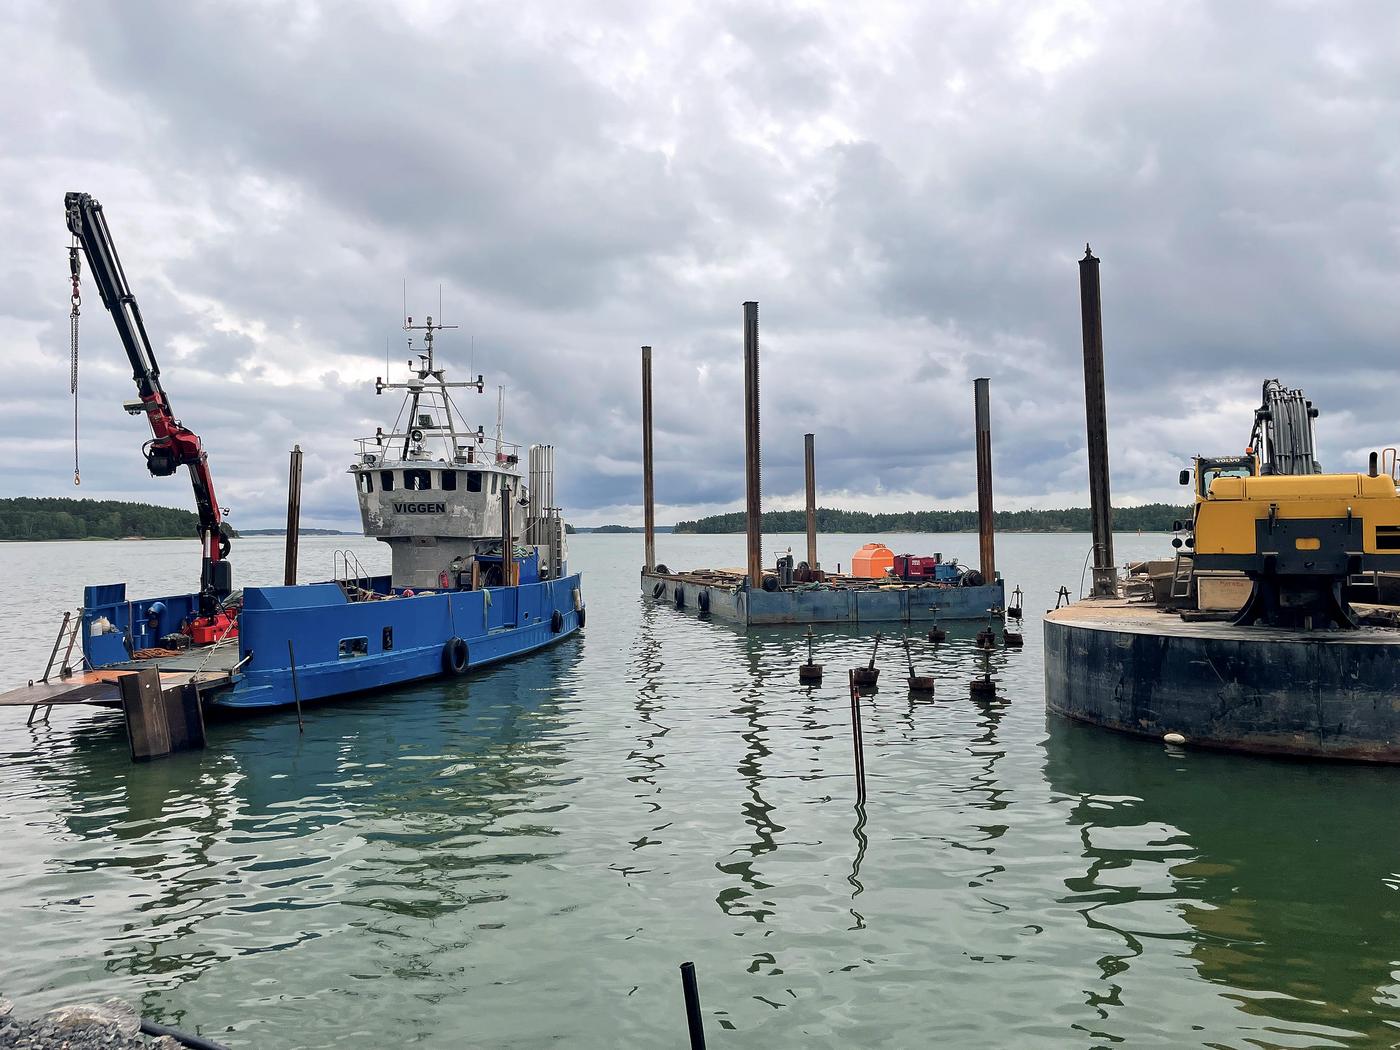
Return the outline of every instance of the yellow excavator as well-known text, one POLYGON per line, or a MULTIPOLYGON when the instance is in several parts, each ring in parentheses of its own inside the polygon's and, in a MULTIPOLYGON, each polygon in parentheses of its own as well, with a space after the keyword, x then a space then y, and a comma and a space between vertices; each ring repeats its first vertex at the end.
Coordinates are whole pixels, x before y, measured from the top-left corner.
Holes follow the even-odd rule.
POLYGON ((1299 629, 1358 627, 1359 621, 1348 601, 1348 586, 1375 579, 1378 572, 1400 571, 1400 499, 1397 495, 1395 449, 1385 449, 1384 468, 1380 454, 1372 452, 1367 473, 1324 473, 1314 457, 1314 422, 1319 412, 1300 390, 1284 388, 1276 378, 1263 383, 1263 403, 1255 413, 1254 428, 1244 457, 1196 458, 1194 470, 1181 471, 1181 484, 1194 484, 1195 505, 1190 534, 1182 542, 1194 551, 1193 572, 1242 571, 1253 583, 1251 595, 1233 623, 1299 629))

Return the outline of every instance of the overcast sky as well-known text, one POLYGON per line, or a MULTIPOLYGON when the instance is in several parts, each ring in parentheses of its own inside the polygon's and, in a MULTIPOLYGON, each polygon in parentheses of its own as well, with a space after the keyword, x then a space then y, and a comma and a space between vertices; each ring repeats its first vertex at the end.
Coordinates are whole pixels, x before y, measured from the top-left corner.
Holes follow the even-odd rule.
MULTIPOLYGON (((391 422, 398 403, 372 392, 388 351, 401 363, 403 284, 414 316, 436 311, 439 283, 455 335, 439 344, 448 366, 485 372, 489 394, 465 402, 471 422, 495 426, 495 385, 506 385, 509 439, 556 444, 560 501, 577 524, 640 520, 639 345, 655 346, 659 522, 742 507, 742 301, 760 302, 765 506, 799 506, 803 432, 815 431, 821 503, 870 509, 973 506, 972 378, 991 376, 998 506, 1084 506, 1087 490, 1076 262, 1088 241, 1102 261, 1113 490, 1118 503, 1182 498, 1174 474, 1191 454, 1239 452, 1264 378, 1304 387, 1319 407, 1320 458, 1328 469, 1362 469, 1367 449, 1397 442, 1395 348, 1400 339, 1400 4, 1282 3, 595 3, 68 4, 19 0, 0 14, 0 366, 0 495, 73 495, 64 191, 85 190, 101 200, 157 350, 176 413, 203 438, 234 527, 276 526, 284 515, 286 450, 306 448, 306 524, 357 527, 348 466, 355 438, 391 422)), ((146 423, 120 410, 135 388, 110 321, 89 281, 82 315, 82 494, 191 506, 185 478, 149 478, 139 451, 146 423)))

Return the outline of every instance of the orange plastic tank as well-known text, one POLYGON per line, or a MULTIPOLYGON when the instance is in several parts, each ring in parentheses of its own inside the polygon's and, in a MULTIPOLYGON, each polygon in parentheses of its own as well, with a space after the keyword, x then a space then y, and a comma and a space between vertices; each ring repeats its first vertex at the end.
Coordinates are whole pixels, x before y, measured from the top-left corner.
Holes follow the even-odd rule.
POLYGON ((852 577, 869 578, 885 578, 893 568, 894 560, 893 552, 883 544, 877 543, 864 544, 852 557, 851 572, 852 577))

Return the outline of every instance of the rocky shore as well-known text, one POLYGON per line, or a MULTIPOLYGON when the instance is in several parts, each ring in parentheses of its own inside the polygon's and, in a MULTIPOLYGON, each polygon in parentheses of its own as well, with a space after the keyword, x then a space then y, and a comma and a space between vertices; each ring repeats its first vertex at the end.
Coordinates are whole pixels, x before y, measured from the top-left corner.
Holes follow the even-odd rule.
POLYGON ((182 1044, 169 1036, 147 1037, 141 1034, 141 1019, 133 1008, 115 998, 99 1004, 87 1004, 62 1007, 31 1021, 15 1016, 13 1003, 0 997, 0 1050, 182 1050, 182 1044))

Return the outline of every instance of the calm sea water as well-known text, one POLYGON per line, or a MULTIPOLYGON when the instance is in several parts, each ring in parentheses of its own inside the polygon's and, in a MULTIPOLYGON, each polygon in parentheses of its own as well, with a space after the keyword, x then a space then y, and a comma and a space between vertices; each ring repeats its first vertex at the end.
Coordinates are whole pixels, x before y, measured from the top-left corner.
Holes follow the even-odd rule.
MULTIPOLYGON (((915 661, 941 682, 934 702, 910 703, 898 646, 880 648, 886 683, 867 709, 868 804, 855 807, 844 669, 869 657, 870 640, 830 629, 817 635, 828 683, 810 690, 795 680, 803 649, 799 630, 739 631, 645 602, 637 594, 640 536, 576 536, 572 564, 584 571, 590 623, 583 636, 484 674, 311 709, 303 736, 290 714, 216 723, 206 752, 131 765, 119 720, 108 713, 56 711, 50 726, 24 728, 24 710, 0 711, 0 989, 28 1010, 115 994, 137 1002, 147 1015, 247 1048, 378 1046, 652 1047, 685 1045, 677 963, 695 960, 712 1048, 1104 1046, 1316 1047, 1400 1044, 1400 770, 1283 762, 1176 750, 1046 718, 1038 618, 1063 583, 1078 592, 1087 536, 1001 536, 998 567, 1026 592, 1026 649, 992 657, 998 701, 972 701, 966 683, 981 665, 967 628, 938 648, 915 640, 915 661)), ((83 583, 130 579, 138 595, 186 588, 198 571, 192 543, 0 544, 0 687, 39 673, 63 607, 78 603, 83 583)), ((660 537, 660 556, 673 567, 741 564, 743 537, 660 537)), ((234 548, 241 583, 278 581, 281 540, 246 539, 234 548)), ((350 543, 367 563, 384 564, 378 545, 352 538, 313 538, 303 547, 304 578, 329 575, 332 549, 350 543)), ((975 558, 975 536, 885 537, 893 548, 975 558)), ((1163 537, 1121 536, 1119 559, 1164 552, 1163 537)), ((847 561, 863 537, 824 538, 823 561, 847 561)))

